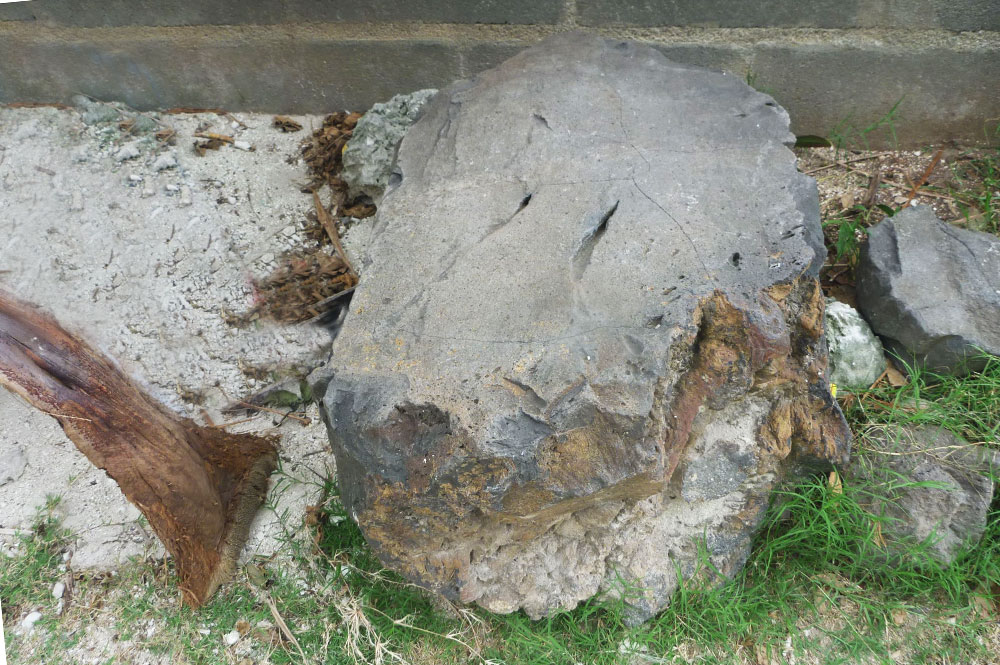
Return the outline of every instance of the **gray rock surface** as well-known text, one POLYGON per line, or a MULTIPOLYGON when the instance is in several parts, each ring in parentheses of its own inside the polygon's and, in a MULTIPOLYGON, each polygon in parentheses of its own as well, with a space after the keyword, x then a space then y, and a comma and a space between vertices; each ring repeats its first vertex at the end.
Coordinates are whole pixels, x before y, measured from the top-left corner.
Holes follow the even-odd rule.
POLYGON ((943 428, 931 426, 904 426, 875 441, 876 446, 855 455, 844 472, 845 481, 876 487, 873 494, 884 496, 869 507, 875 514, 886 518, 881 527, 882 534, 893 553, 904 556, 908 546, 926 541, 929 545, 927 552, 944 563, 951 563, 965 544, 977 544, 985 530, 989 508, 1000 472, 1000 453, 980 445, 973 445, 943 428), (914 483, 933 483, 933 486, 914 487, 914 483))
POLYGON ((398 145, 405 133, 419 117, 427 102, 437 93, 437 89, 424 89, 412 93, 396 95, 387 102, 376 104, 359 120, 350 140, 344 149, 342 177, 349 187, 349 195, 353 197, 365 194, 378 204, 389 181, 398 145))
POLYGON ((575 605, 602 590, 619 594, 622 581, 643 591, 630 600, 633 619, 647 618, 666 605, 677 584, 677 570, 693 575, 702 539, 714 565, 726 576, 741 568, 773 487, 805 466, 847 461, 850 434, 825 380, 824 302, 815 277, 823 256, 814 181, 796 171, 786 112, 737 78, 671 62, 651 48, 579 34, 555 36, 495 68, 438 94, 400 144, 396 177, 371 228, 359 286, 325 372, 314 376, 337 461, 342 500, 381 559, 410 579, 451 598, 507 613, 523 607, 532 618, 575 605))
POLYGON ((936 371, 960 374, 981 369, 983 361, 977 349, 1000 356, 1000 238, 989 234, 961 229, 940 221, 929 206, 915 206, 906 209, 869 230, 869 241, 863 246, 857 272, 857 298, 861 312, 890 350, 936 371))
POLYGON ((841 388, 848 390, 865 390, 876 381, 885 369, 885 359, 882 345, 869 326, 855 309, 846 304, 828 298, 825 313, 825 328, 829 351, 829 381, 841 388))
POLYGON ((15 445, 7 450, 0 452, 0 486, 2 486, 19 479, 22 475, 27 465, 27 458, 25 454, 24 447, 20 445, 15 445))

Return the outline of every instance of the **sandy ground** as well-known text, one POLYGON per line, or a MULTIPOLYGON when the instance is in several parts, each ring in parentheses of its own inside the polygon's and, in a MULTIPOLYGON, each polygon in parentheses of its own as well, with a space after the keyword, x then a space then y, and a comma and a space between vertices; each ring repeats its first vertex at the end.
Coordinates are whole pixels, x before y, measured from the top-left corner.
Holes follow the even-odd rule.
MULTIPOLYGON (((271 115, 135 115, 146 131, 128 132, 119 125, 130 113, 102 107, 97 114, 51 108, 0 109, 0 287, 41 306, 111 357, 170 408, 203 422, 205 413, 217 424, 243 417, 219 413, 230 401, 253 394, 275 379, 310 370, 325 360, 332 337, 319 327, 262 324, 239 329, 225 322, 228 315, 246 312, 252 304, 251 277, 268 274, 284 252, 308 243, 301 231, 312 200, 298 190, 308 178, 297 147, 321 117, 296 117, 306 130, 285 134, 271 126, 271 115), (193 148, 196 131, 232 135, 239 143, 199 156, 193 148), (155 139, 155 130, 175 129, 174 146, 155 139)), ((16 530, 29 524, 47 495, 59 495, 64 526, 79 535, 72 555, 72 568, 112 568, 129 556, 163 552, 160 544, 110 478, 87 461, 52 418, 0 389, 0 536, 9 548, 16 530)), ((284 534, 276 515, 299 520, 334 467, 324 431, 314 412, 309 426, 263 414, 235 430, 280 434, 282 470, 272 481, 270 509, 261 511, 244 555, 270 554, 280 547, 284 534)))

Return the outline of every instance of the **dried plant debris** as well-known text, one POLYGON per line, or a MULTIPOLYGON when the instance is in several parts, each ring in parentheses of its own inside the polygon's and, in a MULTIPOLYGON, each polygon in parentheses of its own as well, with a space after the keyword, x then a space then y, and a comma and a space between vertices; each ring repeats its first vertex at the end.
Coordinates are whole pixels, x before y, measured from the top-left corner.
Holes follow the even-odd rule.
POLYGON ((287 116, 277 115, 273 119, 273 126, 284 132, 298 132, 303 128, 301 124, 287 116))
POLYGON ((356 113, 337 112, 329 115, 324 119, 322 127, 314 131, 311 138, 302 145, 303 156, 312 173, 312 179, 305 191, 316 191, 325 184, 332 184, 332 179, 340 173, 343 167, 342 160, 342 152, 351 136, 356 125, 362 114, 356 113))
POLYGON ((328 185, 334 195, 334 203, 342 216, 360 219, 372 216, 376 211, 376 207, 368 197, 348 198, 347 186, 340 177, 343 167, 342 156, 344 148, 351 137, 355 127, 362 114, 339 112, 326 116, 322 127, 314 131, 311 137, 302 144, 303 157, 311 172, 311 180, 304 186, 302 191, 307 193, 317 191, 324 185, 328 185))
POLYGON ((199 140, 194 142, 194 149, 198 155, 204 157, 208 150, 219 150, 226 143, 217 137, 204 140, 199 140))
POLYGON ((250 312, 240 318, 242 323, 248 323, 263 317, 285 323, 299 323, 315 319, 326 312, 326 304, 332 304, 331 299, 353 288, 357 283, 357 278, 343 260, 336 256, 331 256, 323 249, 319 248, 285 257, 280 267, 262 280, 254 282, 255 303, 250 312))

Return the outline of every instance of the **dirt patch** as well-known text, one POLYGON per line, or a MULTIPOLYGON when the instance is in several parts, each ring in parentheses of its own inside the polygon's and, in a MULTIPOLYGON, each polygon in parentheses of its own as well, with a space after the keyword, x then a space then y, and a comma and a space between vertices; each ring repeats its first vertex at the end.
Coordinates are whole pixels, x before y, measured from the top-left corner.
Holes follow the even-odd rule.
MULTIPOLYGON (((135 114, 107 104, 96 113, 54 108, 0 109, 0 287, 47 309, 142 383, 151 394, 174 410, 208 424, 227 421, 222 409, 282 378, 300 376, 325 361, 332 338, 322 326, 281 324, 262 319, 238 328, 227 322, 253 310, 256 283, 284 265, 282 257, 315 250, 319 245, 306 233, 313 198, 300 192, 310 176, 300 151, 303 134, 273 126, 273 116, 246 114, 135 114), (193 147, 200 134, 231 137, 202 156, 193 147)), ((60 495, 65 526, 79 534, 72 566, 112 568, 131 555, 158 554, 159 544, 107 475, 89 465, 52 419, 4 391, 0 393, 0 458, 9 453, 27 461, 0 489, 4 506, 0 527, 7 536, 29 523, 48 493, 60 495)), ((275 512, 301 516, 333 469, 324 429, 313 415, 309 426, 268 412, 246 411, 231 430, 280 434, 283 479, 270 492, 270 516, 259 514, 247 553, 271 554, 288 534, 276 523, 275 512)), ((318 116, 288 119, 307 128, 322 124, 318 116)))

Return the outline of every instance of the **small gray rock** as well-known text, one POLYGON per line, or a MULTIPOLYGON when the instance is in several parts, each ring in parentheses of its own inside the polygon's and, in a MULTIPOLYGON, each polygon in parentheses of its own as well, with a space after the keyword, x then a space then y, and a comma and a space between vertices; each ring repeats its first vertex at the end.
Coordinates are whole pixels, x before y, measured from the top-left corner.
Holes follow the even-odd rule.
POLYGON ((143 114, 139 114, 133 117, 134 122, 129 130, 134 134, 147 134, 155 131, 158 129, 159 125, 155 119, 149 116, 143 114))
POLYGON ((124 145, 115 153, 114 158, 116 161, 121 162, 136 158, 141 154, 138 147, 137 141, 133 141, 124 145))
POLYGON ((426 103, 438 92, 434 89, 425 89, 408 94, 395 96, 387 102, 376 104, 360 119, 343 153, 343 179, 348 184, 350 196, 368 195, 377 203, 381 198, 388 183, 395 159, 397 146, 408 128, 419 118, 426 103))
POLYGON ((152 165, 153 170, 159 172, 167 169, 176 168, 178 165, 176 155, 171 152, 167 152, 158 156, 154 161, 152 165))
POLYGON ((984 364, 978 350, 1000 356, 1000 238, 989 234, 960 229, 940 221, 929 206, 915 206, 904 210, 870 229, 868 241, 862 249, 857 272, 857 296, 860 310, 887 347, 904 358, 939 372, 959 374, 980 370, 984 364))
POLYGON ((90 99, 81 95, 76 95, 72 100, 74 104, 82 113, 82 119, 85 124, 92 125, 117 121, 122 117, 122 113, 112 105, 90 99))
POLYGON ((875 441, 875 446, 855 455, 843 473, 848 483, 882 488, 884 495, 867 506, 873 513, 888 518, 881 527, 891 553, 904 557, 907 545, 930 541, 929 554, 946 564, 951 563, 964 545, 977 543, 985 530, 988 512, 1000 470, 1000 454, 983 446, 972 445, 944 428, 929 426, 901 426, 896 432, 875 441), (938 486, 914 487, 906 483, 933 483, 938 486))
POLYGON ((829 351, 829 380, 840 388, 848 390, 863 390, 872 385, 879 377, 885 368, 884 352, 881 344, 868 325, 856 310, 845 304, 828 298, 825 313, 825 326, 829 351))
POLYGON ((2 486, 19 479, 26 467, 27 461, 23 446, 18 445, 0 454, 0 486, 2 486))

